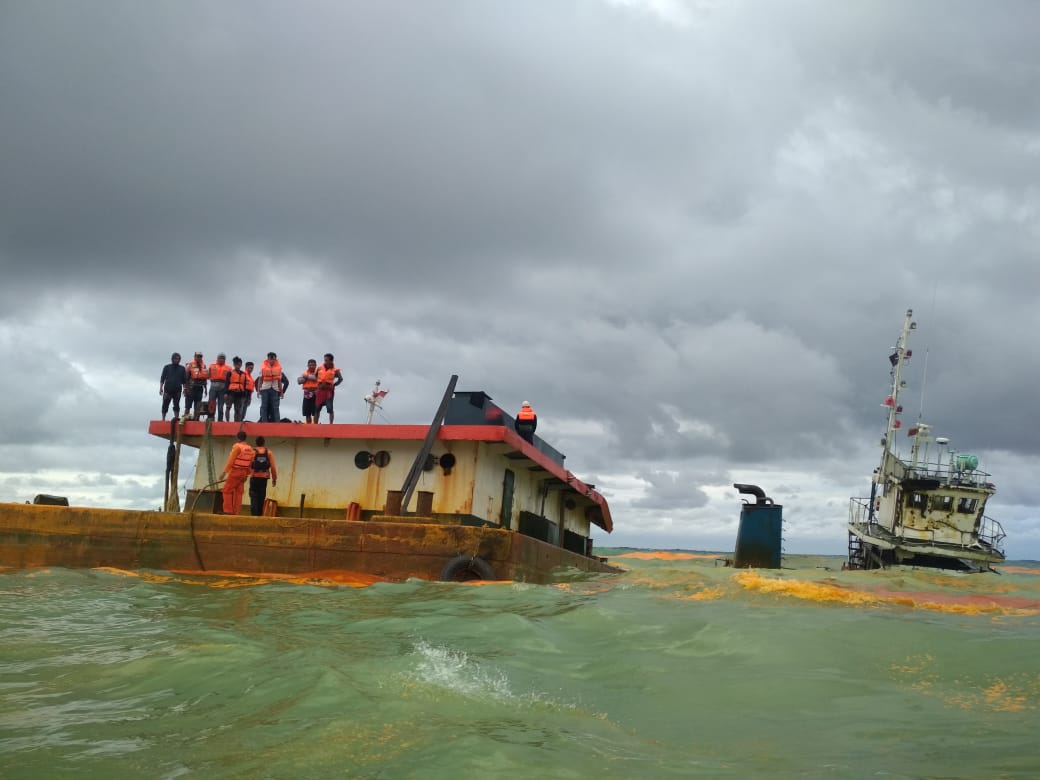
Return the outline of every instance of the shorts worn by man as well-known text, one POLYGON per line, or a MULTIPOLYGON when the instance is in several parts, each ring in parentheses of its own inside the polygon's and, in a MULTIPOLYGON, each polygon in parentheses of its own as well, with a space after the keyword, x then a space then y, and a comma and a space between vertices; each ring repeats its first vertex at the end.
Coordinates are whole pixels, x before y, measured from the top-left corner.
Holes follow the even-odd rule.
POLYGON ((235 515, 240 514, 242 505, 245 482, 251 476, 254 457, 254 450, 246 441, 246 435, 244 431, 239 431, 237 435, 237 441, 232 447, 228 459, 220 476, 227 479, 222 489, 224 514, 235 515))
POLYGON ((251 466, 251 475, 249 481, 249 491, 251 506, 251 515, 260 516, 263 512, 263 507, 266 497, 268 478, 274 487, 277 483, 277 471, 273 453, 265 445, 265 439, 262 435, 255 439, 256 445, 251 466))
POLYGON ((181 364, 181 355, 175 351, 171 356, 171 362, 162 369, 160 380, 159 392, 162 399, 162 419, 165 420, 172 402, 174 418, 180 417, 180 399, 188 380, 186 368, 181 364))
POLYGON ((334 363, 334 356, 330 353, 325 353, 323 365, 318 368, 317 379, 316 402, 314 423, 320 422, 320 413, 323 408, 328 410, 330 424, 334 422, 334 409, 333 404, 335 387, 344 381, 341 373, 334 363))

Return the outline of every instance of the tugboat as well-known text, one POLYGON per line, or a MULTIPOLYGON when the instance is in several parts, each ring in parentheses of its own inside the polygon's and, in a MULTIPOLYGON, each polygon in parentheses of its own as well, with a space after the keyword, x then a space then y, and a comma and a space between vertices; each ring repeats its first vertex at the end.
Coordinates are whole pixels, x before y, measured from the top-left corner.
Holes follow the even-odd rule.
POLYGON ((890 357, 892 389, 882 405, 887 411, 887 429, 881 440, 882 454, 880 465, 873 473, 870 498, 851 498, 848 523, 849 543, 848 569, 874 569, 903 565, 973 572, 985 571, 1006 558, 1002 547, 1005 534, 1000 524, 984 514, 987 501, 996 491, 988 473, 980 470, 977 456, 952 450, 946 437, 932 437, 930 426, 920 422, 906 431, 913 440, 908 461, 897 454, 896 437, 902 426, 899 394, 906 384, 901 375, 913 353, 907 348, 909 335, 917 326, 912 317, 912 310, 907 310, 903 330, 890 357))

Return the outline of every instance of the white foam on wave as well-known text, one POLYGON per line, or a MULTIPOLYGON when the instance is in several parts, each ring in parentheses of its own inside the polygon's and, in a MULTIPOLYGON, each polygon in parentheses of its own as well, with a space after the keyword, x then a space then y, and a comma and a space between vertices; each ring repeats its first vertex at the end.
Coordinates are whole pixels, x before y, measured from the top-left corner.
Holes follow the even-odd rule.
POLYGON ((432 645, 421 639, 414 647, 418 660, 414 674, 415 679, 427 684, 447 689, 466 696, 494 697, 499 699, 514 698, 506 677, 501 671, 487 669, 471 659, 465 651, 432 645))

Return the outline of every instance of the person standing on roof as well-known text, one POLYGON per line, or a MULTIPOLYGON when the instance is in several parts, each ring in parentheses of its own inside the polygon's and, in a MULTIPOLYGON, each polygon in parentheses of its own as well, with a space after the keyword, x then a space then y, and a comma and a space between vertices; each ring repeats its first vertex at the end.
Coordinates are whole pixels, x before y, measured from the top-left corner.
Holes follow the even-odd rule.
POLYGON ((304 373, 296 379, 303 389, 302 413, 307 424, 316 423, 316 391, 318 387, 317 370, 317 363, 315 359, 309 359, 304 373))
POLYGON ((181 396, 187 383, 187 371, 181 363, 181 355, 175 351, 171 356, 171 362, 164 367, 161 373, 159 391, 162 398, 162 419, 165 420, 172 402, 174 418, 179 417, 181 396))
POLYGON ((227 478, 222 489, 223 503, 223 513, 233 515, 240 514, 242 505, 245 482, 251 476, 254 457, 254 450, 246 441, 246 434, 243 430, 237 433, 237 441, 233 446, 220 477, 227 478))
POLYGON ((185 416, 191 416, 194 406, 194 415, 192 419, 198 420, 202 410, 203 399, 209 375, 209 371, 204 361, 202 352, 196 352, 193 360, 187 367, 187 371, 190 382, 185 391, 186 402, 185 407, 185 416))
POLYGON ((524 401, 515 419, 515 429, 520 436, 529 443, 533 443, 533 439, 534 433, 537 427, 537 416, 529 402, 524 401))
POLYGON ((227 380, 232 366, 226 365, 226 354, 222 352, 217 355, 216 361, 209 366, 209 416, 212 420, 215 414, 220 422, 226 420, 224 404, 227 389, 227 380))
POLYGON ((233 409, 233 420, 240 423, 244 418, 244 411, 253 389, 251 377, 242 369, 242 359, 236 355, 232 360, 233 367, 228 377, 227 392, 227 403, 230 408, 225 414, 225 419, 230 418, 233 409))
POLYGON ((325 353, 323 365, 318 370, 317 376, 318 384, 316 395, 315 424, 320 422, 320 412, 325 407, 328 411, 330 424, 334 423, 334 388, 344 381, 341 373, 334 363, 334 356, 330 353, 325 353))
POLYGON ((278 422, 280 418, 279 409, 281 400, 289 383, 283 372, 275 352, 269 352, 267 358, 262 362, 260 376, 257 385, 257 394, 260 398, 261 404, 259 422, 278 422))
POLYGON ((252 399, 255 388, 255 383, 253 375, 254 369, 254 364, 251 360, 244 363, 244 369, 246 376, 246 395, 243 407, 241 419, 237 421, 244 420, 248 408, 251 404, 252 399))
POLYGON ((251 474, 249 482, 249 492, 251 504, 251 515, 260 516, 263 512, 263 507, 266 497, 268 478, 274 487, 277 483, 277 473, 275 461, 273 454, 265 445, 265 439, 262 435, 255 439, 256 445, 251 466, 251 474))

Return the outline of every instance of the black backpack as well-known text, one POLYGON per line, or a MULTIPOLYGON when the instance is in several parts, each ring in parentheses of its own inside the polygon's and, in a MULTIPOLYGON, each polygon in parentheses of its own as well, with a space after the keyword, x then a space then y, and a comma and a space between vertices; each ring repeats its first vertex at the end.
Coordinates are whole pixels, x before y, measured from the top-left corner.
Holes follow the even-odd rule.
POLYGON ((256 450, 252 464, 252 472, 266 472, 270 470, 270 458, 266 449, 262 452, 256 450))

